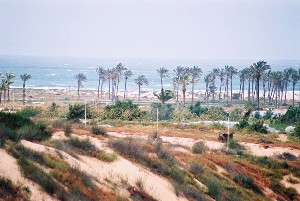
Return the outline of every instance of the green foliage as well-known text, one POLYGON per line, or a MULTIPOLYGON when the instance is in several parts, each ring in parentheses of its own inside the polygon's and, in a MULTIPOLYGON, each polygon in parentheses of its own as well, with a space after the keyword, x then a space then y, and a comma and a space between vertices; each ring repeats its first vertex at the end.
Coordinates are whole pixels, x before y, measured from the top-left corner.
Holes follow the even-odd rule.
POLYGON ((265 119, 271 119, 273 115, 273 112, 271 110, 267 110, 267 111, 263 117, 265 119))
POLYGON ((229 148, 231 149, 238 150, 242 150, 245 148, 235 140, 233 139, 229 141, 229 148))
POLYGON ((201 107, 201 103, 200 102, 196 102, 194 105, 190 105, 189 107, 189 111, 194 114, 198 116, 202 116, 200 115, 204 114, 209 110, 206 108, 201 107))
POLYGON ((40 141, 45 140, 51 137, 51 132, 47 129, 45 125, 41 124, 35 124, 33 121, 26 117, 21 116, 20 114, 16 114, 4 113, 0 112, 0 134, 1 138, 0 141, 0 145, 3 144, 6 139, 9 139, 13 141, 17 142, 22 139, 31 140, 31 141, 35 140, 40 141))
POLYGON ((91 131, 93 134, 106 136, 107 134, 107 132, 105 128, 101 126, 93 126, 91 129, 91 131))
POLYGON ((223 120, 227 120, 228 114, 222 107, 209 107, 206 113, 200 116, 201 119, 204 120, 218 121, 223 120))
POLYGON ((105 110, 104 119, 116 119, 132 121, 133 120, 140 119, 144 118, 146 113, 142 111, 137 107, 139 106, 135 104, 130 100, 127 101, 118 101, 113 105, 107 106, 103 109, 105 110))
POLYGON ((10 198, 15 198, 11 200, 30 200, 29 199, 30 190, 25 187, 17 186, 12 183, 11 180, 8 179, 3 177, 4 176, 0 176, 0 199, 3 200, 10 200, 12 199, 10 198))
POLYGON ((291 200, 295 200, 295 198, 299 195, 295 189, 290 187, 289 188, 285 188, 280 182, 280 180, 276 179, 277 180, 273 179, 270 183, 270 187, 274 192, 279 194, 285 197, 287 197, 291 200))
POLYGON ((69 136, 68 137, 71 135, 72 129, 72 124, 69 122, 64 122, 64 126, 63 124, 64 128, 64 132, 65 136, 69 136))
POLYGON ((116 160, 117 159, 117 155, 113 153, 108 153, 104 151, 100 151, 96 156, 96 158, 102 161, 107 162, 112 162, 116 160))
POLYGON ((157 107, 159 111, 158 116, 159 120, 170 120, 173 114, 174 109, 171 104, 152 103, 151 104, 151 109, 149 113, 150 116, 152 120, 156 120, 157 116, 157 107))
POLYGON ((190 166, 190 169, 191 173, 195 174, 193 175, 198 175, 203 173, 204 171, 203 167, 198 163, 196 162, 192 162, 190 166))
POLYGON ((235 108, 234 111, 233 109, 229 115, 229 119, 232 121, 240 121, 243 117, 243 110, 240 108, 235 108))
POLYGON ((251 124, 250 124, 248 128, 253 131, 261 133, 268 133, 267 128, 263 125, 263 121, 257 121, 255 122, 251 124))
POLYGON ((280 115, 277 119, 277 122, 281 123, 292 124, 299 121, 300 119, 300 108, 298 107, 289 107, 289 108, 285 114, 281 116, 280 115))
POLYGON ((249 189, 253 190, 255 193, 262 194, 262 192, 259 187, 255 184, 252 178, 246 175, 242 174, 239 174, 233 177, 233 181, 234 181, 241 186, 242 186, 249 189))
POLYGON ((254 114, 254 118, 257 119, 261 119, 263 117, 261 116, 259 111, 256 111, 254 114))
POLYGON ((192 113, 185 107, 181 106, 182 107, 177 107, 174 111, 172 117, 172 119, 178 122, 183 122, 189 120, 195 119, 196 115, 192 113))
POLYGON ((291 135, 295 137, 300 139, 300 119, 295 125, 294 131, 289 135, 291 135))
POLYGON ((200 141, 198 142, 196 142, 192 147, 192 152, 195 154, 200 154, 205 153, 208 149, 206 145, 205 146, 204 142, 200 141))
POLYGON ((207 185, 208 190, 208 194, 217 200, 219 200, 222 195, 222 192, 223 190, 221 182, 215 177, 215 176, 211 175, 208 177, 207 178, 205 182, 206 187, 207 185))
POLYGON ((68 144, 73 147, 77 148, 83 151, 91 153, 92 152, 97 151, 97 149, 89 140, 89 139, 80 140, 79 138, 71 138, 71 139, 67 141, 67 145, 68 144))
POLYGON ((174 95, 172 91, 170 90, 165 90, 162 88, 160 93, 159 94, 153 93, 154 95, 155 96, 160 100, 162 104, 166 104, 164 103, 166 102, 174 97, 174 95))
MULTIPOLYGON (((79 119, 81 119, 85 118, 85 105, 83 104, 76 104, 72 105, 69 105, 69 110, 67 114, 67 119, 70 120, 74 121, 75 122, 79 122, 79 119)), ((86 110, 86 114, 87 118, 91 118, 92 117, 92 113, 90 107, 89 108, 87 104, 86 110)))
POLYGON ((41 113, 41 110, 36 108, 30 107, 26 107, 21 110, 16 112, 16 114, 21 116, 25 118, 29 118, 34 117, 41 113))
POLYGON ((249 126, 248 119, 249 118, 244 118, 235 126, 239 129, 243 129, 248 127, 249 126))

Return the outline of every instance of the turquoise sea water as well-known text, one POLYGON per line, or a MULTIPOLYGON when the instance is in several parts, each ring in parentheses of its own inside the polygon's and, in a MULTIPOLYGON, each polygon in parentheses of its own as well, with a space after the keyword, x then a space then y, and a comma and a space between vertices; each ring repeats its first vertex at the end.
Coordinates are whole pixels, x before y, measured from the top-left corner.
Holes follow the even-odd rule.
MULTIPOLYGON (((258 60, 215 60, 161 59, 116 59, 84 58, 66 57, 68 58, 56 57, 44 57, 22 56, 0 56, 0 72, 3 74, 13 72, 17 74, 13 87, 21 87, 22 85, 20 77, 21 74, 27 73, 32 75, 32 79, 27 82, 27 86, 31 88, 50 88, 69 89, 67 88, 76 89, 76 81, 73 77, 79 73, 84 73, 87 77, 87 82, 83 84, 85 89, 96 89, 98 81, 96 73, 96 67, 101 66, 107 68, 111 68, 115 66, 120 62, 133 72, 134 75, 128 80, 128 89, 132 91, 137 89, 134 79, 139 75, 145 75, 149 81, 149 86, 143 87, 143 90, 152 90, 156 91, 160 89, 160 80, 156 70, 161 67, 167 67, 170 71, 170 78, 166 78, 164 81, 165 88, 172 89, 173 87, 171 79, 173 73, 173 69, 180 65, 183 66, 198 66, 202 68, 204 75, 214 68, 218 67, 220 68, 226 65, 231 65, 239 69, 247 67, 258 60)), ((266 60, 273 70, 282 70, 287 67, 292 67, 296 69, 300 68, 300 60, 266 60)), ((200 83, 195 88, 195 90, 204 90, 205 88, 202 75, 200 83)), ((239 90, 239 79, 237 76, 233 82, 233 90, 239 90)), ((124 84, 121 82, 120 89, 122 90, 124 84)), ((105 83, 104 88, 108 88, 107 83, 105 83)))

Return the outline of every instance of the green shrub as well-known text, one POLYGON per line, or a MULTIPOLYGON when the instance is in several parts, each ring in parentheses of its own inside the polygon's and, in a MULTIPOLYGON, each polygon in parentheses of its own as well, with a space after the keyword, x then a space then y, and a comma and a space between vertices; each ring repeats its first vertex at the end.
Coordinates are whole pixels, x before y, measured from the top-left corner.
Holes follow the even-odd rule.
POLYGON ((271 119, 273 115, 273 112, 271 110, 267 110, 267 111, 263 117, 265 119, 271 119))
POLYGON ((212 106, 214 107, 209 107, 206 113, 203 114, 199 117, 203 120, 209 120, 214 121, 227 120, 228 116, 228 113, 221 107, 216 107, 212 106))
POLYGON ((30 107, 26 107, 21 110, 16 112, 16 114, 21 116, 25 118, 29 118, 34 117, 41 113, 41 110, 36 108, 30 107))
POLYGON ((62 119, 55 119, 52 123, 52 127, 55 128, 64 128, 65 123, 66 121, 62 119))
POLYGON ((279 194, 285 197, 287 197, 291 200, 295 200, 295 198, 299 195, 295 189, 290 187, 289 188, 285 188, 280 182, 280 180, 275 180, 273 179, 270 183, 270 187, 274 192, 279 194))
POLYGON ((105 113, 103 118, 106 119, 116 119, 132 121, 132 120, 141 119, 146 116, 146 112, 140 110, 138 106, 139 105, 133 104, 134 103, 130 100, 126 101, 118 101, 113 105, 109 105, 104 108, 105 113))
POLYGON ((198 142, 196 142, 192 147, 192 152, 195 154, 200 154, 205 153, 208 149, 204 143, 205 142, 200 141, 198 142))
POLYGON ((256 111, 254 114, 254 118, 257 119, 261 119, 263 117, 261 116, 259 111, 256 111))
POLYGON ((9 179, 5 178, 2 176, 0 176, 0 199, 3 200, 29 200, 29 198, 30 190, 27 188, 29 187, 23 187, 14 185, 9 179), (13 198, 15 199, 10 199, 13 198))
POLYGON ((79 149, 83 151, 91 153, 97 151, 97 148, 91 143, 89 139, 80 140, 79 138, 71 138, 71 139, 67 141, 67 144, 74 147, 79 149))
POLYGON ((285 114, 281 116, 278 117, 276 121, 280 123, 292 124, 299 121, 300 119, 300 108, 298 107, 289 107, 289 108, 285 114))
POLYGON ((248 127, 249 126, 248 119, 249 118, 244 118, 235 126, 239 129, 243 129, 248 127))
POLYGON ((158 113, 158 116, 159 120, 170 120, 173 114, 174 110, 174 109, 171 104, 152 103, 151 106, 151 110, 149 112, 150 118, 155 121, 157 117, 157 107, 159 111, 158 113))
POLYGON ((245 148, 235 140, 233 139, 229 141, 229 148, 231 149, 238 150, 242 150, 245 148))
POLYGON ((116 160, 117 159, 117 155, 113 153, 108 153, 104 151, 100 151, 96 156, 96 158, 102 161, 107 162, 112 162, 116 160))
POLYGON ((182 122, 190 120, 195 119, 196 115, 190 112, 186 107, 182 106, 178 107, 174 110, 172 117, 172 119, 178 122, 182 122))
POLYGON ((205 182, 205 186, 206 185, 208 189, 208 193, 209 195, 217 200, 219 200, 222 194, 222 190, 223 191, 221 182, 214 176, 210 175, 209 178, 208 176, 205 182))
MULTIPOLYGON (((69 105, 69 110, 67 114, 67 119, 75 122, 79 122, 79 119, 81 119, 85 118, 85 105, 83 104, 76 104, 72 105, 69 105)), ((87 104, 86 111, 86 116, 87 118, 91 118, 92 117, 92 113, 91 109, 87 104)))
POLYGON ((256 132, 263 133, 268 133, 267 128, 263 125, 263 121, 256 121, 258 122, 254 122, 254 123, 249 125, 249 129, 256 132))
POLYGON ((94 134, 99 135, 103 135, 103 136, 107 135, 107 132, 105 128, 100 126, 94 126, 91 128, 91 132, 94 134))
POLYGON ((51 132, 44 126, 46 125, 39 124, 37 125, 26 125, 22 127, 17 130, 17 135, 19 135, 21 139, 23 139, 31 141, 40 141, 48 139, 52 136, 51 132))
POLYGON ((165 160, 168 164, 173 165, 174 165, 176 161, 174 157, 174 156, 171 155, 171 153, 164 149, 160 149, 157 154, 158 158, 165 160))
POLYGON ((203 167, 198 163, 194 162, 192 162, 190 166, 190 169, 191 173, 195 174, 193 175, 198 175, 203 173, 204 171, 203 167))
POLYGON ((233 177, 233 181, 234 181, 241 186, 242 186, 249 189, 253 190, 255 193, 262 194, 262 192, 259 187, 255 184, 252 178, 246 175, 240 174, 237 175, 233 177))
POLYGON ((198 116, 198 117, 202 115, 203 114, 207 113, 208 109, 206 108, 201 107, 201 103, 200 102, 196 102, 194 105, 190 105, 189 107, 189 111, 194 114, 198 116))
POLYGON ((72 131, 72 124, 69 122, 65 122, 64 125, 64 132, 65 136, 69 137, 71 135, 72 131))
POLYGON ((229 115, 229 119, 232 121, 240 121, 243 117, 243 110, 240 108, 235 108, 234 111, 233 109, 229 115))

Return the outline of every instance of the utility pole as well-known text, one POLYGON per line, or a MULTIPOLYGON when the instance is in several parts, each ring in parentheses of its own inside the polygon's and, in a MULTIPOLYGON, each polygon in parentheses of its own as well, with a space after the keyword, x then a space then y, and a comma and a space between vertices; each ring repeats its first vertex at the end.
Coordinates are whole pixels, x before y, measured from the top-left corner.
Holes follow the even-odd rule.
POLYGON ((229 135, 230 135, 229 131, 230 133, 229 128, 229 116, 228 119, 227 123, 228 129, 227 129, 228 131, 227 135, 228 133, 227 138, 227 152, 229 149, 229 135))
POLYGON ((87 121, 86 117, 87 111, 86 113, 87 108, 86 104, 87 104, 85 99, 85 126, 86 128, 87 121))

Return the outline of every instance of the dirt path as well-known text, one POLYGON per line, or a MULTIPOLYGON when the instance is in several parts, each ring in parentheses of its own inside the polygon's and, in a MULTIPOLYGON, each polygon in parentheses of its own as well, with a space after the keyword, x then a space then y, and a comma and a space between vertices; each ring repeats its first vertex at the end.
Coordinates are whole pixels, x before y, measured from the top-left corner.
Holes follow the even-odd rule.
POLYGON ((30 188, 31 194, 30 200, 35 201, 55 201, 56 199, 51 197, 51 196, 44 192, 39 185, 24 177, 22 175, 18 165, 16 159, 14 158, 5 151, 1 149, 0 150, 0 159, 1 157, 0 166, 0 175, 4 176, 5 178, 9 179, 15 184, 27 186, 30 188))
MULTIPOLYGON (((298 157, 300 154, 300 150, 288 147, 271 147, 265 148, 263 145, 259 144, 251 143, 239 142, 252 154, 258 156, 271 156, 279 154, 286 152, 290 153, 298 157)), ((163 142, 167 142, 172 144, 176 144, 184 146, 191 147, 193 146, 195 142, 200 141, 201 141, 205 142, 206 146, 211 149, 222 149, 223 146, 224 148, 224 143, 219 142, 215 141, 203 140, 195 140, 190 138, 178 137, 174 137, 160 136, 163 142)), ((108 135, 121 138, 130 137, 145 139, 149 139, 147 135, 139 135, 135 134, 123 133, 109 132, 108 135)))
MULTIPOLYGON (((59 151, 62 155, 65 161, 69 163, 72 166, 78 167, 83 171, 93 176, 102 182, 108 181, 111 183, 119 184, 122 183, 127 183, 133 186, 136 186, 136 183, 140 181, 143 185, 143 189, 150 195, 159 200, 164 201, 172 200, 177 201, 186 201, 185 198, 176 196, 172 184, 168 180, 161 177, 153 173, 149 170, 122 157, 119 155, 117 160, 111 163, 106 163, 94 158, 86 156, 79 156, 80 160, 76 159, 65 152, 59 151)), ((21 143, 25 146, 34 150, 41 152, 46 152, 56 154, 56 150, 53 148, 38 144, 27 141, 22 140, 21 143)), ((104 146, 100 141, 94 138, 89 137, 95 145, 99 148, 103 148, 104 146)))

